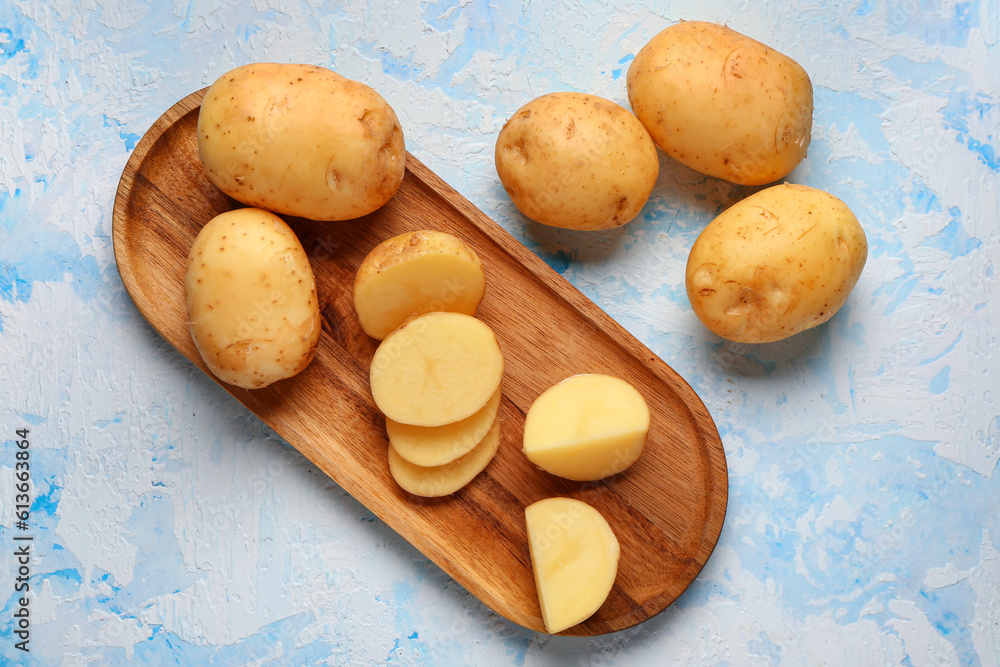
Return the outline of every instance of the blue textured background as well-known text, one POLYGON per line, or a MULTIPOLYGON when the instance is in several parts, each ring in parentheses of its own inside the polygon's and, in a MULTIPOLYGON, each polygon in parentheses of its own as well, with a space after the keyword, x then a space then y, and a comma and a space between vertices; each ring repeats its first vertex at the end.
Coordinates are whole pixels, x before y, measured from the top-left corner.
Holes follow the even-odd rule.
POLYGON ((298 0, 239 2, 15 1, 0 5, 0 423, 0 662, 31 664, 551 664, 689 664, 1000 665, 1000 558, 997 553, 1000 443, 1000 316, 995 275, 1000 233, 1000 10, 996 1, 617 3, 370 2, 363 8, 298 0), (167 107, 237 65, 260 60, 318 63, 374 86, 397 109, 410 151, 549 263, 682 374, 702 397, 722 432, 730 468, 730 510, 717 550, 694 585, 667 612, 633 629, 591 640, 552 638, 514 626, 485 608, 318 471, 158 337, 135 310, 118 277, 111 244, 111 209, 119 174, 140 136, 167 107), (492 149, 502 122, 531 98, 559 89, 591 92, 627 105, 623 80, 632 57, 654 33, 680 19, 719 20, 799 60, 814 81, 815 117, 810 155, 788 179, 828 190, 852 207, 869 235, 869 263, 847 305, 829 323, 780 343, 752 346, 724 342, 700 327, 683 292, 684 265, 690 245, 710 218, 751 191, 700 175, 661 156, 661 178, 641 217, 618 231, 583 234, 539 227, 519 216, 496 179, 492 149), (32 653, 23 657, 13 646, 14 429, 31 428, 33 491, 32 653))

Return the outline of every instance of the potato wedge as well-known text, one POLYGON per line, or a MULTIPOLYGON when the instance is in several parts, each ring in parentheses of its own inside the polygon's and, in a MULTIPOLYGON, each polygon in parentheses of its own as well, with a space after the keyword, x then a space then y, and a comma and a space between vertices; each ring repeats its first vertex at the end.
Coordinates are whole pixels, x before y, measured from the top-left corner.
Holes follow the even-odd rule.
POLYGON ((525 511, 530 555, 543 621, 547 632, 554 634, 567 629, 587 619, 599 609, 608 597, 616 579, 620 550, 618 540, 608 523, 597 510, 583 502, 569 498, 556 497, 542 500, 529 505, 525 511))

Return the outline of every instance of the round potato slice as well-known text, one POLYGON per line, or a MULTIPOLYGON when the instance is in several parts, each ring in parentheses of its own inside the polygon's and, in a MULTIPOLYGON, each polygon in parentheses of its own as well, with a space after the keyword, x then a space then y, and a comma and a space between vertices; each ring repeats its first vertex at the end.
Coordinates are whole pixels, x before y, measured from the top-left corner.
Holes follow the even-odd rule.
POLYGON ((622 472, 636 461, 643 451, 650 423, 649 409, 642 395, 629 383, 619 378, 598 374, 584 374, 570 377, 546 390, 531 405, 525 419, 523 442, 525 455, 536 465, 550 473, 577 481, 597 480, 622 472))
POLYGON ((190 250, 185 275, 185 286, 188 326, 195 346, 211 372, 222 381, 247 389, 259 388, 292 376, 304 369, 313 357, 321 329, 315 282, 308 258, 296 235, 280 217, 262 209, 244 208, 219 214, 201 229, 190 250))
POLYGON ((460 313, 436 312, 414 317, 385 338, 373 356, 370 372, 370 384, 376 405, 390 420, 416 426, 439 426, 456 422, 472 415, 484 406, 499 386, 503 370, 503 357, 495 336, 488 326, 474 317, 460 313))
POLYGON ((417 466, 404 459, 390 443, 388 451, 390 470, 393 477, 402 488, 412 494, 424 497, 439 497, 454 493, 470 482, 490 463, 499 448, 500 440, 500 421, 496 418, 484 438, 468 453, 445 465, 430 467, 417 466))
POLYGON ((409 462, 419 466, 429 467, 445 465, 471 451, 485 436, 496 419, 501 399, 501 391, 498 389, 483 408, 471 416, 458 422, 435 427, 425 427, 402 424, 387 418, 386 423, 387 432, 390 442, 397 453, 409 462))
POLYGON ((369 336, 381 340, 412 315, 437 311, 457 312, 474 315, 484 295, 486 282, 480 258, 462 240, 448 233, 430 230, 420 230, 402 234, 382 242, 367 255, 359 268, 354 285, 354 303, 362 328, 369 336))

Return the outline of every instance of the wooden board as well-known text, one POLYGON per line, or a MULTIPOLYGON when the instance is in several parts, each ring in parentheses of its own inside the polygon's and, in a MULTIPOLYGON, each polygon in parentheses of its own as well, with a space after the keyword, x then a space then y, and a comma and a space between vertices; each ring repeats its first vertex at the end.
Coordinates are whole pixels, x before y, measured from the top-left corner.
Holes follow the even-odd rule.
MULTIPOLYGON (((703 403, 681 377, 537 257, 409 154, 403 185, 390 202, 373 214, 344 224, 288 218, 313 263, 324 328, 314 362, 298 376, 255 391, 222 385, 323 471, 495 612, 533 630, 543 630, 528 551, 523 511, 529 503, 551 496, 572 496, 593 505, 607 518, 622 545, 618 577, 607 601, 592 618, 563 634, 594 635, 625 629, 662 611, 684 591, 706 562, 719 537, 727 505, 728 482, 726 460, 717 430, 703 403), (501 410, 502 443, 496 459, 468 486, 450 497, 428 500, 410 496, 395 484, 388 472, 385 422, 373 403, 368 380, 369 362, 378 343, 362 333, 353 309, 352 286, 357 266, 378 242, 405 231, 427 228, 447 231, 464 239, 481 257, 489 283, 478 315, 494 329, 506 359, 501 410), (637 387, 649 404, 652 420, 646 451, 632 468, 607 480, 589 483, 568 482, 537 470, 522 454, 521 443, 524 414, 541 391, 574 373, 607 373, 624 378, 637 387)), ((199 162, 195 124, 204 89, 181 100, 156 122, 138 144, 123 172, 114 207, 114 247, 121 278, 140 312, 165 339, 207 373, 187 331, 183 279, 187 253, 199 229, 215 215, 239 206, 210 183, 199 162)))

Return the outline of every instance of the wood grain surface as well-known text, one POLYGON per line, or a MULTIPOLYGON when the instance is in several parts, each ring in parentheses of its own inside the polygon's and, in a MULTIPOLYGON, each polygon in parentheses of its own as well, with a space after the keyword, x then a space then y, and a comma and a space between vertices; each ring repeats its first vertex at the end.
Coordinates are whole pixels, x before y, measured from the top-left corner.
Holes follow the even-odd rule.
MULTIPOLYGON (((650 618, 670 605, 697 576, 716 544, 726 513, 728 482, 726 460, 719 434, 704 404, 682 378, 547 265, 409 154, 405 177, 398 193, 383 208, 359 220, 338 223, 286 218, 304 245, 315 273, 324 329, 314 361, 298 376, 255 391, 222 385, 324 472, 494 611, 524 627, 543 631, 526 540, 524 507, 545 497, 569 496, 591 504, 605 516, 622 544, 618 577, 607 601, 592 618, 562 634, 588 636, 622 630, 650 618), (430 228, 456 234, 480 255, 489 283, 478 316, 494 329, 506 360, 501 408, 502 442, 496 458, 472 483, 452 496, 429 501, 401 491, 388 473, 385 421, 374 405, 369 386, 369 364, 377 343, 361 331, 352 303, 353 276, 365 255, 379 242, 404 231, 430 228), (580 483, 556 478, 533 467, 520 451, 524 414, 542 390, 577 373, 607 373, 629 380, 646 397, 652 417, 647 447, 639 461, 625 472, 600 482, 580 483)), ((187 253, 199 229, 214 216, 240 206, 210 183, 199 160, 195 125, 204 89, 179 101, 150 128, 130 157, 119 184, 113 218, 114 247, 120 275, 137 308, 160 335, 208 374, 187 331, 183 282, 187 253)))

